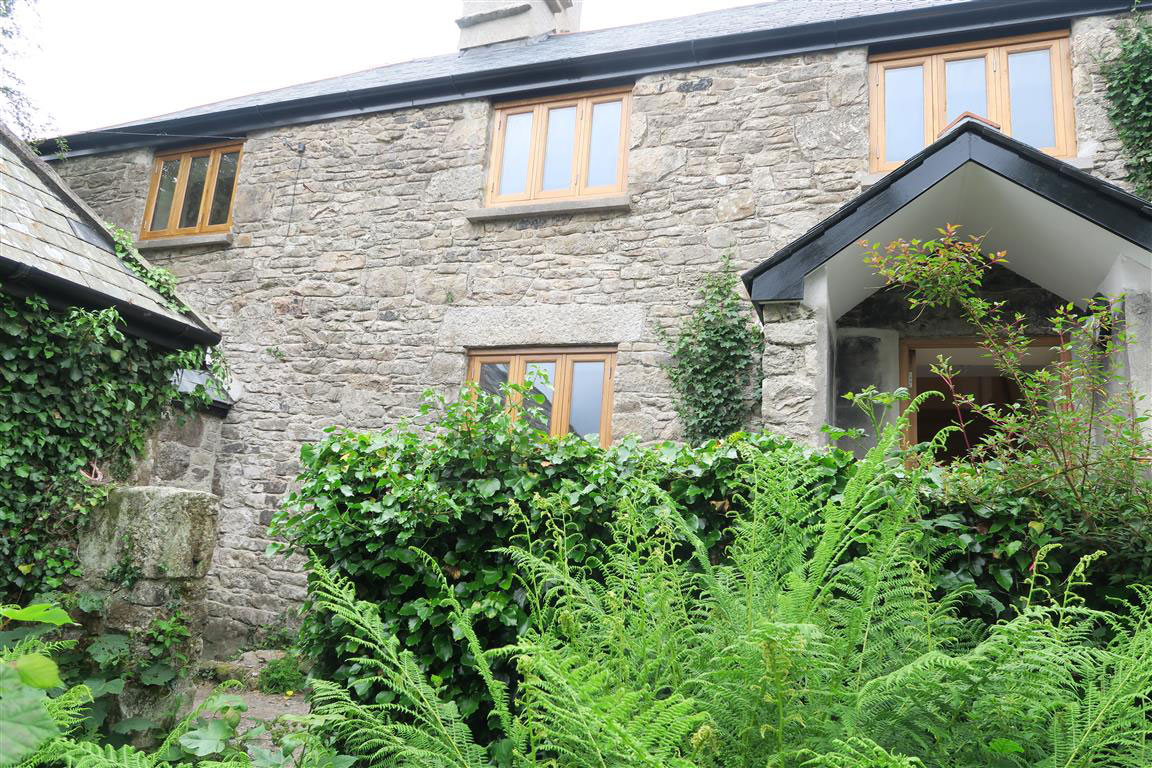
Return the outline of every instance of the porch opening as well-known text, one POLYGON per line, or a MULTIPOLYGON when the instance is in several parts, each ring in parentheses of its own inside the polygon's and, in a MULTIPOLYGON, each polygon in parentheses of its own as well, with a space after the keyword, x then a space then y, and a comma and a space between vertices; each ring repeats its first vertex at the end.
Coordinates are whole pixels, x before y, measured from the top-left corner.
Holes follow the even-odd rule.
MULTIPOLYGON (((910 417, 907 430, 907 441, 914 443, 932 440, 944 429, 954 426, 963 427, 946 435, 939 459, 949 461, 964 458, 989 434, 993 425, 986 417, 974 412, 970 405, 957 401, 969 396, 979 405, 1007 406, 1019 400, 1020 394, 1017 384, 996 369, 987 349, 976 338, 939 340, 905 339, 901 341, 901 379, 913 396, 926 391, 938 391, 944 396, 930 398, 910 417), (955 373, 951 381, 951 386, 932 370, 941 356, 946 357, 955 373)), ((1035 370, 1050 365, 1058 359, 1058 352, 1052 348, 1058 344, 1056 337, 1037 337, 1032 340, 1029 351, 1023 362, 1024 370, 1035 370)))

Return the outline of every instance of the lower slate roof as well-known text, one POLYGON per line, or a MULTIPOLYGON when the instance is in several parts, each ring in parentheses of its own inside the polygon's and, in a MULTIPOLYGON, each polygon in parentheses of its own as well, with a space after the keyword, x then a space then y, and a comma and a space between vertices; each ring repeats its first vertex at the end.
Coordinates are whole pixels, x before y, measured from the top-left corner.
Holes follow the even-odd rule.
POLYGON ((976 121, 969 119, 914 156, 884 178, 765 261, 742 275, 742 280, 753 303, 802 301, 806 277, 842 250, 863 238, 869 231, 968 162, 974 162, 1142 248, 1152 251, 1152 203, 976 121))
MULTIPOLYGON (((236 98, 67 137, 70 156, 179 142, 181 136, 232 137, 253 130, 469 98, 498 97, 535 91, 566 90, 625 82, 645 74, 863 45, 889 49, 1055 28, 1076 17, 1128 11, 1133 0, 777 0, 763 3, 641 24, 499 43, 445 55, 403 62, 355 73, 236 98)), ((40 147, 46 156, 55 151, 51 141, 40 147)))
POLYGON ((168 307, 166 300, 128 269, 115 254, 114 238, 101 221, 27 145, 0 124, 0 290, 16 295, 39 295, 55 306, 81 306, 93 309, 116 308, 125 322, 127 332, 169 348, 187 348, 198 344, 215 345, 221 336, 193 313, 181 314, 168 307))

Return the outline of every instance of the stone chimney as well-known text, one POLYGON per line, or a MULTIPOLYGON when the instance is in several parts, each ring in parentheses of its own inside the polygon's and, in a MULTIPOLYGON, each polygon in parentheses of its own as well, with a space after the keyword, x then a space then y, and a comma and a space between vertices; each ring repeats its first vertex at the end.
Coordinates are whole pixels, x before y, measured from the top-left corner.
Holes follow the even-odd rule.
POLYGON ((456 22, 460 30, 458 49, 463 50, 508 41, 578 31, 581 0, 463 0, 463 15, 456 22))

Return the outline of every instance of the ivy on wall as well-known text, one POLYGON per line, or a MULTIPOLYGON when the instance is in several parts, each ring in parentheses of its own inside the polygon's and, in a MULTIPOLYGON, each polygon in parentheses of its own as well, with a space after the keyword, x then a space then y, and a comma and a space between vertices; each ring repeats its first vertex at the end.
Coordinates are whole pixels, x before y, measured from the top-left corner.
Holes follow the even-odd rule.
POLYGON ((730 257, 726 257, 721 272, 704 276, 700 292, 702 302, 685 323, 678 337, 670 341, 671 362, 666 369, 677 397, 677 412, 687 440, 694 443, 709 439, 720 438, 741 430, 746 426, 755 391, 763 340, 761 332, 750 320, 746 303, 736 291, 738 282, 730 257))
MULTIPOLYGON (((176 402, 188 406, 209 399, 206 391, 180 395, 172 377, 178 369, 210 369, 219 380, 226 374, 220 361, 213 362, 205 348, 182 351, 167 350, 123 333, 117 310, 54 309, 38 296, 23 298, 0 293, 0 564, 0 596, 16 601, 58 587, 76 570, 72 539, 78 526, 105 495, 104 476, 125 477, 158 421, 176 402)), ((117 250, 128 265, 180 311, 188 311, 175 296, 173 276, 142 261, 130 242, 118 235, 117 250)))
POLYGON ((1126 152, 1130 181, 1136 194, 1146 198, 1152 198, 1152 25, 1147 16, 1134 11, 1132 18, 1121 25, 1118 31, 1119 52, 1104 65, 1103 71, 1107 82, 1107 91, 1110 102, 1109 115, 1126 152))

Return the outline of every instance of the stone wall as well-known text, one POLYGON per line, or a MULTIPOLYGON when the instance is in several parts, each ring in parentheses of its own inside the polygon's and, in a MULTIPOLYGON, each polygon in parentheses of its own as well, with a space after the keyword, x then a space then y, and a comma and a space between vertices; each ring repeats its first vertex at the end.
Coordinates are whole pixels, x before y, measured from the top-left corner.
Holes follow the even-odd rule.
MULTIPOLYGON (((147 252, 150 259, 179 276, 183 295, 219 328, 241 393, 222 425, 214 467, 194 468, 207 454, 199 444, 191 453, 157 443, 155 468, 190 488, 207 480, 221 497, 220 541, 210 579, 211 640, 220 648, 232 647, 295 607, 305 585, 299 562, 263 557, 265 525, 295 476, 299 446, 333 423, 372 429, 417 416, 421 392, 430 386, 454 393, 464 378, 467 347, 524 344, 618 344, 613 431, 653 440, 679 437, 670 389, 660 366, 667 356, 658 331, 673 328, 692 309, 699 274, 716 269, 727 252, 742 270, 763 260, 860 192, 868 174, 866 52, 858 49, 643 77, 634 86, 629 161, 630 210, 472 223, 464 214, 480 205, 492 113, 488 102, 475 100, 257 132, 245 142, 234 212, 233 244, 147 252), (199 457, 182 470, 182 455, 199 457)), ((763 419, 766 426, 800 438, 814 438, 825 395, 817 380, 829 361, 826 324, 805 307, 767 308, 763 419)), ((77 192, 111 220, 139 231, 150 166, 148 152, 65 159, 57 168, 77 192)), ((1101 87, 1088 62, 1107 26, 1090 19, 1074 27, 1079 123, 1112 171, 1115 141, 1099 122, 1101 87)))
POLYGON ((166 734, 180 714, 191 706, 192 679, 187 673, 200 660, 206 626, 206 581, 217 539, 218 498, 208 493, 171 487, 115 487, 102 507, 92 513, 80 533, 77 557, 82 573, 78 589, 101 606, 99 610, 79 614, 82 632, 92 636, 115 634, 127 638, 134 658, 150 658, 148 633, 157 620, 178 621, 190 634, 171 648, 172 656, 153 660, 162 667, 149 668, 163 683, 145 684, 145 678, 135 674, 115 697, 108 724, 131 718, 146 718, 166 734), (176 658, 182 656, 185 669, 176 658))

